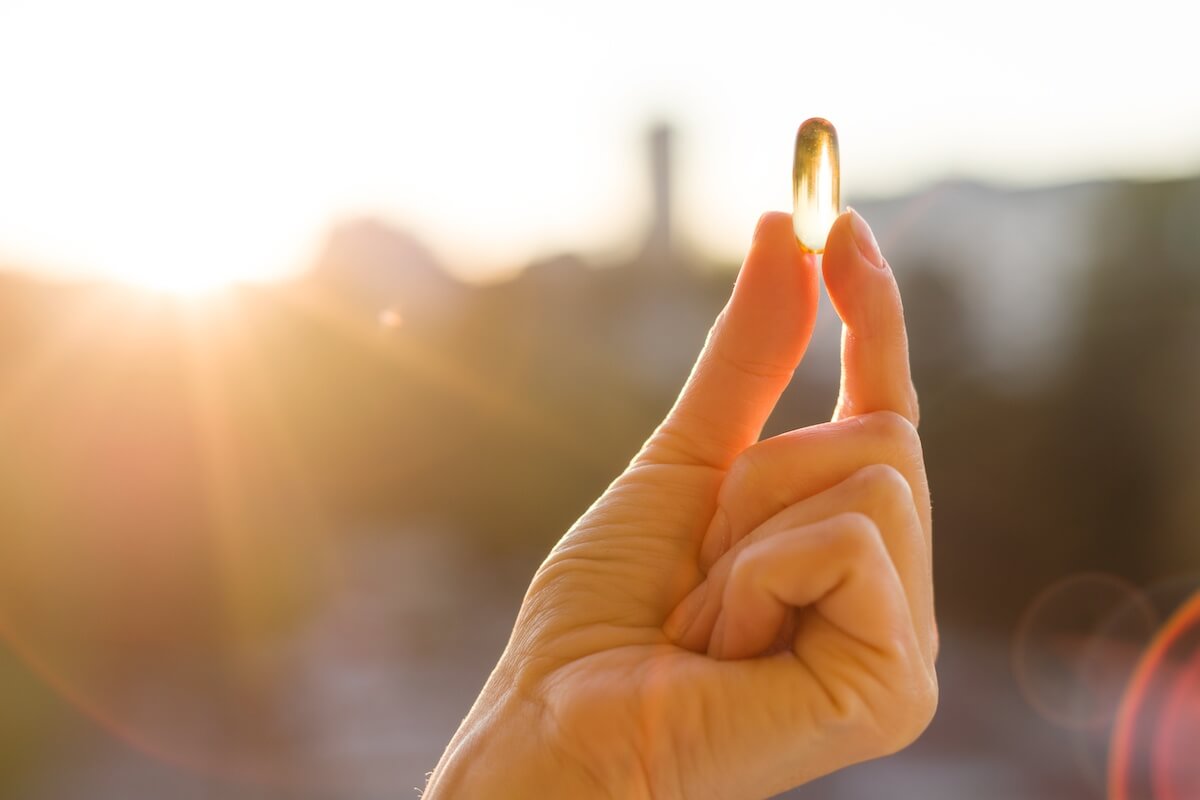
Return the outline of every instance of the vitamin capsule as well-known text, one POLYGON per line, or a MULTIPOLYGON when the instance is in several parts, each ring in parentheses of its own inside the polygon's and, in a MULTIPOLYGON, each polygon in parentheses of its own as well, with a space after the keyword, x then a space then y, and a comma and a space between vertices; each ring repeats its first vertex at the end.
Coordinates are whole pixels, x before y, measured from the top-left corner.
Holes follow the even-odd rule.
POLYGON ((829 231, 839 213, 840 189, 839 152, 836 131, 832 124, 821 118, 810 118, 801 124, 796 135, 793 169, 793 225, 795 236, 804 251, 818 254, 823 252, 829 231))

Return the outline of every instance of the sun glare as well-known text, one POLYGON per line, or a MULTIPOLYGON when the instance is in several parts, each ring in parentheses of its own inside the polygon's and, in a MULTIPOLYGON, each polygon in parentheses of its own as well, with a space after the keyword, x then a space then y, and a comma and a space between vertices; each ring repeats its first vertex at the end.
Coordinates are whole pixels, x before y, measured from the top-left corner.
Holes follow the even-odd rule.
MULTIPOLYGON (((847 165, 846 194, 905 191, 946 174, 1018 182, 1179 173, 1195 168, 1200 111, 1179 76, 1191 73, 1190 26, 1159 26, 1129 35, 1129 15, 1095 15, 1093 36, 1074 44, 1087 70, 1062 70, 1053 24, 1025 25, 1026 14, 1011 14, 986 32, 964 27, 949 0, 918 0, 911 9, 877 0, 856 11, 765 0, 733 14, 694 15, 695 35, 675 38, 679 5, 619 1, 602 14, 547 13, 545 4, 333 2, 313 3, 211 1, 185 5, 136 0, 90 3, 46 0, 0 4, 0 100, 5 126, 0 151, 0 265, 112 278, 187 294, 241 279, 270 281, 308 267, 306 246, 341 217, 364 212, 386 216, 421 234, 452 268, 499 275, 540 252, 603 249, 638 230, 643 192, 640 129, 648 116, 668 118, 681 128, 679 226, 700 248, 736 259, 761 209, 788 206, 787 143, 798 120, 816 109, 838 121, 847 165), (855 25, 865 13, 859 48, 872 57, 846 62, 837 81, 807 81, 799 92, 791 62, 794 23, 762 27, 758 20, 795 17, 815 31, 855 25), (1103 43, 1118 39, 1143 47, 1129 59, 1111 59, 1103 43), (720 70, 712 69, 713 42, 734 50, 720 70), (996 71, 1016 40, 1028 57, 996 71), (166 264, 182 252, 198 265, 166 264), (1039 119, 1037 126, 1012 126, 1012 119, 1039 119)), ((837 62, 842 44, 834 36, 807 41, 809 64, 837 62)), ((1034 4, 1039 13, 1073 26, 1075 11, 1034 4)), ((1141 21, 1162 18, 1169 0, 1147 0, 1141 21)))
POLYGON ((115 282, 130 288, 148 291, 155 294, 163 294, 181 297, 202 297, 217 294, 242 280, 240 276, 218 270, 204 270, 186 266, 173 267, 165 266, 160 269, 137 269, 115 270, 110 272, 115 282))
POLYGON ((133 273, 116 276, 116 282, 129 287, 154 293, 186 298, 199 298, 209 296, 230 288, 236 281, 236 277, 185 271, 172 272, 168 271, 159 273, 133 273))

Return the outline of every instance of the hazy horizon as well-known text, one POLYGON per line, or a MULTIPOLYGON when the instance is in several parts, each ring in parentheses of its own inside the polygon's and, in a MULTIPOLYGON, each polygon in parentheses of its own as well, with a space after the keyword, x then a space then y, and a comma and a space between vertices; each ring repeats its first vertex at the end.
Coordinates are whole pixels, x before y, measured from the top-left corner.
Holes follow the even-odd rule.
MULTIPOLYGON (((436 241, 405 220, 367 209, 328 220, 311 238, 311 249, 290 271, 275 275, 230 278, 229 285, 256 286, 277 285, 305 279, 320 263, 324 249, 343 231, 365 224, 378 225, 426 253, 440 270, 465 284, 482 286, 514 279, 531 266, 567 256, 579 258, 586 263, 600 268, 635 261, 653 223, 648 200, 642 199, 647 213, 611 240, 592 250, 561 248, 532 249, 517 260, 483 269, 473 262, 457 262, 437 248, 436 241)), ((1030 185, 1013 185, 965 176, 948 175, 903 192, 843 198, 843 205, 868 210, 875 206, 903 207, 949 189, 975 189, 997 195, 1027 195, 1103 186, 1146 185, 1177 181, 1200 180, 1200 172, 1162 178, 1091 178, 1030 185)), ((70 284, 113 284, 138 288, 139 282, 85 268, 73 270, 34 262, 6 259, 0 250, 0 276, 15 275, 52 283, 70 284)), ((673 244, 686 266, 736 269, 744 251, 715 252, 702 247, 690 233, 686 220, 674 219, 672 228, 683 233, 674 237, 673 244)), ((891 233, 886 222, 878 230, 879 237, 886 240, 891 233)), ((752 226, 744 232, 748 243, 752 226)))

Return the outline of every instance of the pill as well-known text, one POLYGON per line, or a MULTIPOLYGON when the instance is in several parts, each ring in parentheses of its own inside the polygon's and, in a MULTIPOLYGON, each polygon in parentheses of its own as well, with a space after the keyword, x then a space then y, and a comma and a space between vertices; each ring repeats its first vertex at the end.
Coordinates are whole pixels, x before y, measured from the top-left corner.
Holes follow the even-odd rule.
POLYGON ((839 213, 840 193, 839 153, 836 130, 827 120, 815 117, 806 120, 801 124, 796 135, 793 168, 793 228, 797 240, 804 252, 823 253, 829 230, 839 213))

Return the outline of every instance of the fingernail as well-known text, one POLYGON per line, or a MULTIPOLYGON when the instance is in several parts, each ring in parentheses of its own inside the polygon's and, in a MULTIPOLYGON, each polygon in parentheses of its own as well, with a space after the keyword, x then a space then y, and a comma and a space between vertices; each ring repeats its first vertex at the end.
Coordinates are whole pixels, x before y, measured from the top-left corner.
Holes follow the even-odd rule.
POLYGON ((718 618, 709 644, 708 655, 719 659, 723 657, 724 651, 724 644, 726 623, 724 611, 722 611, 718 618))
POLYGON ((732 527, 727 514, 719 505, 705 535, 700 555, 701 565, 706 572, 710 570, 723 553, 729 549, 731 543, 732 527))
POLYGON ((877 268, 882 269, 886 266, 874 234, 870 227, 863 217, 854 208, 846 207, 851 216, 851 225, 854 238, 860 252, 867 261, 877 268))
POLYGON ((770 220, 771 216, 770 212, 765 212, 760 215, 757 221, 751 238, 752 242, 760 238, 764 233, 766 227, 770 220))

